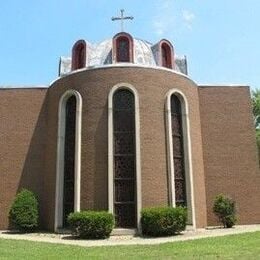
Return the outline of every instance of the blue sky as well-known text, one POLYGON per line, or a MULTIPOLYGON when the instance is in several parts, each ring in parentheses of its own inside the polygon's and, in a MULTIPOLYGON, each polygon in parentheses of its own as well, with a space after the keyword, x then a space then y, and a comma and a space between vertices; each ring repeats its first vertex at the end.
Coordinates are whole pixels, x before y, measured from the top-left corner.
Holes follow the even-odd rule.
POLYGON ((204 0, 130 0, 115 0, 111 1, 105 0, 97 0, 93 1, 87 0, 40 0, 36 1, 30 0, 24 1, 10 0, 0 2, 0 85, 35 85, 48 84, 57 77, 59 57, 69 55, 73 44, 76 40, 82 38, 92 42, 98 42, 111 37, 120 30, 119 24, 111 21, 111 16, 119 15, 119 10, 124 7, 127 15, 133 15, 136 19, 126 23, 125 29, 135 37, 144 39, 154 43, 163 38, 169 39, 173 44, 178 55, 187 55, 190 77, 199 83, 224 83, 247 84, 254 88, 260 87, 260 0, 220 0, 216 1, 204 0))

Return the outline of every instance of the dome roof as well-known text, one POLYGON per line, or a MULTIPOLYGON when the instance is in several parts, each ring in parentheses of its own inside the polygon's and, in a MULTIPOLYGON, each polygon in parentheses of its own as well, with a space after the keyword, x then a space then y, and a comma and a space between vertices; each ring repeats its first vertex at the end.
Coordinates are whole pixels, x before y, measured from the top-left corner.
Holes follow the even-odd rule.
MULTIPOLYGON (((86 63, 86 67, 98 67, 114 63, 112 62, 112 51, 113 39, 107 39, 98 44, 92 44, 86 41, 87 48, 86 63)), ((152 48, 156 46, 144 40, 133 38, 134 53, 133 57, 134 57, 133 64, 144 65, 153 67, 158 66, 156 59, 158 53, 156 48, 152 48)), ((61 57, 60 64, 60 75, 68 74, 71 70, 71 57, 61 57)), ((182 73, 187 74, 186 61, 186 57, 178 58, 175 57, 175 66, 174 70, 182 73)))
MULTIPOLYGON (((100 66, 106 64, 111 64, 112 62, 112 39, 111 39, 103 41, 99 44, 95 45, 88 45, 88 47, 87 54, 88 52, 87 64, 89 64, 89 66, 100 66)), ((153 53, 151 48, 152 46, 151 44, 143 40, 138 39, 134 39, 134 63, 137 64, 156 66, 156 64, 153 53)))

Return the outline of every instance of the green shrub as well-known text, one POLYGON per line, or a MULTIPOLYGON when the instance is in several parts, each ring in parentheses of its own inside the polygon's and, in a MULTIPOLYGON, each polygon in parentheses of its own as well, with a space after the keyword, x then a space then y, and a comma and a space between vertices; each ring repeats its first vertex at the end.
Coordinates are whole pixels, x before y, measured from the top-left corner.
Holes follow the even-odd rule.
POLYGON ((217 195, 214 201, 213 211, 216 215, 221 223, 223 224, 225 228, 230 228, 235 225, 236 221, 236 215, 235 202, 231 199, 230 198, 225 196, 222 194, 218 195, 217 195))
POLYGON ((173 208, 171 207, 157 207, 151 208, 143 209, 141 213, 141 221, 142 231, 143 235, 153 236, 157 237, 158 236, 167 236, 174 235, 184 230, 185 230, 187 222, 187 212, 186 208, 180 207, 173 208))
POLYGON ((68 222, 71 228, 73 233, 81 238, 94 239, 100 239, 109 237, 111 232, 112 232, 114 225, 114 218, 112 214, 104 211, 83 211, 79 212, 71 213, 68 217, 68 222))
POLYGON ((9 212, 9 219, 11 223, 14 227, 20 231, 25 232, 31 232, 35 230, 38 226, 39 213, 38 210, 38 202, 36 197, 33 192, 29 191, 30 190, 23 189, 22 191, 17 194, 9 212))

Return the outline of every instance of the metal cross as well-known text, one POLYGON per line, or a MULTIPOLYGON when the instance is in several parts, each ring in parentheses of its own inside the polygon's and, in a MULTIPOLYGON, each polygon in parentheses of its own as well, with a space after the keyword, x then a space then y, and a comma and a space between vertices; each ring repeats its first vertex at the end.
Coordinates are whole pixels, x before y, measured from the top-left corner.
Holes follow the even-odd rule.
POLYGON ((111 19, 112 21, 121 20, 121 30, 123 33, 124 29, 124 20, 132 20, 135 18, 132 16, 128 16, 124 17, 124 9, 122 9, 120 10, 121 14, 121 17, 112 17, 111 19))

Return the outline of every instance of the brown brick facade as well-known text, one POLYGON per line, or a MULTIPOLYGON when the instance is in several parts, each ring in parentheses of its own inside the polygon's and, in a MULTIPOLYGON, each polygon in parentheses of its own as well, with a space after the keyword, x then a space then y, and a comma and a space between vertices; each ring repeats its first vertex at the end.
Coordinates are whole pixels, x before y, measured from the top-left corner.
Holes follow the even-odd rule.
POLYGON ((11 204, 17 192, 22 188, 28 188, 34 191, 40 199, 40 205, 44 204, 42 184, 44 176, 45 136, 46 128, 46 111, 45 100, 47 89, 7 89, 5 90, 0 90, 0 148, 0 229, 8 229, 8 212, 11 204))
POLYGON ((202 128, 203 152, 205 171, 205 180, 207 204, 207 221, 208 225, 216 225, 216 220, 212 212, 212 203, 215 196, 220 193, 228 195, 236 201, 238 212, 238 219, 240 224, 247 224, 260 223, 260 175, 255 136, 255 132, 253 124, 249 87, 211 87, 203 87, 199 88, 200 105, 202 128))
MULTIPOLYGON (((245 193, 260 194, 260 188, 255 185, 259 179, 256 164, 256 154, 250 110, 247 90, 238 88, 234 98, 232 88, 221 88, 219 93, 214 87, 210 90, 197 87, 194 82, 184 76, 166 70, 132 67, 109 67, 73 73, 56 81, 47 89, 0 90, 1 103, 0 117, 1 121, 0 132, 0 142, 1 146, 0 157, 1 162, 0 167, 1 188, 0 193, 0 228, 7 228, 7 216, 9 207, 18 189, 22 187, 29 187, 39 195, 41 206, 41 218, 42 226, 51 230, 54 226, 58 116, 59 99, 66 90, 72 89, 76 90, 81 94, 83 101, 82 114, 81 209, 108 209, 108 94, 112 87, 120 82, 132 84, 139 94, 140 110, 141 167, 142 191, 142 207, 168 205, 166 124, 165 119, 165 107, 166 95, 169 90, 175 88, 183 92, 188 101, 189 109, 192 161, 194 185, 194 193, 197 227, 202 227, 214 223, 210 214, 211 200, 215 193, 222 189, 225 184, 227 171, 232 174, 228 177, 235 188, 247 188, 245 193), (237 111, 234 100, 240 103, 239 110, 244 119, 242 123, 237 121, 236 117, 226 116, 229 112, 237 111), (224 129, 229 130, 234 127, 242 129, 241 132, 236 129, 224 137, 212 138, 212 130, 224 133, 224 129), (223 156, 228 153, 233 159, 232 164, 224 164, 223 156), (218 95, 224 98, 222 105, 206 91, 213 91, 214 97, 218 95), (215 111, 214 106, 220 108, 221 121, 214 119, 215 111), (220 180, 214 182, 214 175, 220 171, 220 180), (215 142, 221 140, 221 147, 215 142), (217 159, 213 161, 212 156, 217 159), (205 183, 204 170, 206 175, 205 183)), ((240 213, 241 223, 256 223, 259 219, 259 213, 253 215, 246 203, 247 199, 234 192, 234 198, 245 211, 248 217, 240 213)), ((251 200, 255 207, 255 211, 260 212, 260 206, 256 207, 257 196, 251 200)))

